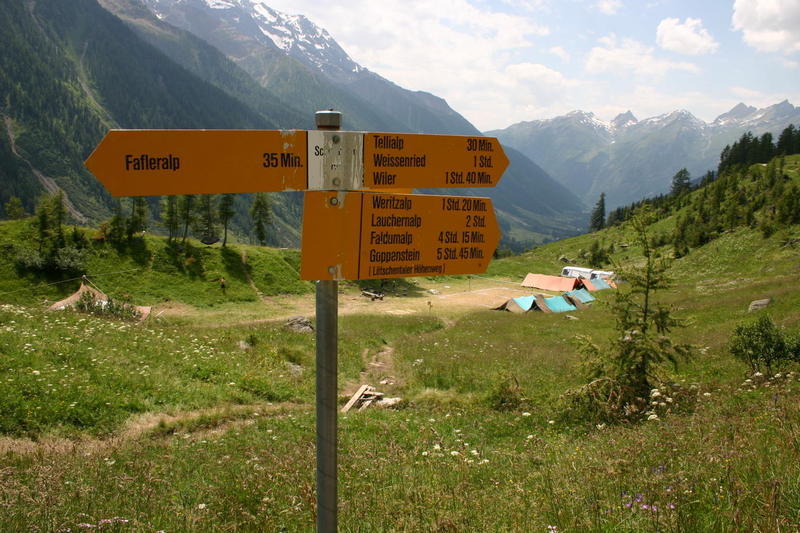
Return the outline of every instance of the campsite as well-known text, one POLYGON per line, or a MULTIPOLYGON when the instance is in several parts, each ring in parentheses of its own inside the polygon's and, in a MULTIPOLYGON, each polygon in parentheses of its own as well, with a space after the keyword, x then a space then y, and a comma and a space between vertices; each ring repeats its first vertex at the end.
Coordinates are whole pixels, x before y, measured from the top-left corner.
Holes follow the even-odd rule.
MULTIPOLYGON (((558 276, 563 253, 576 258, 594 239, 591 234, 536 248, 522 255, 494 261, 486 275, 386 281, 383 300, 368 298, 357 283, 343 283, 340 294, 339 406, 365 385, 400 402, 388 408, 353 409, 339 416, 339 496, 341 530, 449 531, 514 530, 523 522, 533 531, 642 531, 789 530, 797 526, 800 382, 796 366, 756 374, 730 355, 728 342, 736 325, 756 315, 747 312, 751 301, 768 298, 766 312, 785 328, 798 328, 800 297, 794 287, 799 251, 783 243, 800 236, 793 232, 765 239, 754 229, 728 234, 672 264, 673 286, 657 295, 688 323, 673 332, 676 339, 693 345, 695 356, 662 370, 663 384, 657 394, 675 403, 655 402, 653 419, 633 423, 588 425, 565 410, 565 392, 581 384, 579 336, 602 342, 614 328, 609 305, 619 289, 587 292, 595 301, 570 313, 512 313, 493 310, 510 300, 560 292, 522 286, 529 273, 558 276)), ((297 257, 290 252, 256 247, 190 244, 184 264, 158 262, 168 248, 163 237, 148 236, 132 250, 95 245, 88 279, 110 298, 153 307, 145 322, 92 313, 45 310, 78 289, 81 280, 55 285, 17 277, 9 254, 4 255, 0 337, 7 358, 2 371, 0 521, 17 531, 35 524, 43 531, 98 529, 121 531, 310 530, 314 522, 314 336, 286 328, 291 317, 304 316, 314 323, 312 285, 288 280, 297 257), (222 275, 228 282, 224 296, 217 282, 222 275)), ((0 223, 2 241, 18 244, 28 222, 0 223)), ((613 227, 602 234, 610 242, 629 242, 626 229, 613 227)), ((636 258, 633 246, 619 249, 618 260, 636 258)))

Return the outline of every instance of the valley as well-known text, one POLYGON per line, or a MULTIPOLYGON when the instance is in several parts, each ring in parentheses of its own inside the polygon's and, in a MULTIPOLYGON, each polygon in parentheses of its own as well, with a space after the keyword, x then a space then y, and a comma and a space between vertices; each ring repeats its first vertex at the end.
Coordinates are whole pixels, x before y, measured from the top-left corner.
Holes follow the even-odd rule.
POLYGON ((318 488, 318 438, 317 395, 336 409, 338 529, 357 532, 800 532, 800 107, 795 107, 800 8, 789 1, 671 2, 431 2, 329 4, 303 1, 268 0, 30 0, 7 2, 0 11, 0 469, 0 530, 49 532, 306 532, 332 523, 318 488), (337 365, 317 356, 317 330, 331 334, 330 300, 337 290, 337 365), (106 155, 99 142, 138 136, 147 142, 106 155), (315 121, 318 109, 342 112, 342 132, 319 132, 337 122, 315 121))
MULTIPOLYGON (((586 334, 598 342, 612 333, 615 291, 600 291, 593 306, 567 314, 509 313, 490 309, 508 298, 531 293, 518 285, 526 272, 558 273, 564 256, 579 261, 596 239, 613 245, 612 260, 622 263, 640 261, 629 227, 624 224, 493 261, 486 275, 344 283, 340 293, 339 385, 341 406, 362 382, 402 401, 396 406, 340 414, 340 527, 344 530, 514 530, 523 522, 535 531, 721 530, 729 527, 790 529, 797 526, 800 378, 796 364, 756 373, 730 355, 728 343, 735 328, 764 312, 789 332, 800 330, 800 295, 792 284, 800 266, 800 226, 792 225, 767 238, 749 227, 730 232, 672 262, 673 286, 656 294, 687 326, 673 330, 675 340, 692 344, 691 358, 659 368, 659 394, 670 398, 652 419, 629 423, 589 423, 571 415, 566 392, 582 384, 577 340, 586 334), (767 310, 747 313, 751 300, 770 299, 767 310), (383 290, 382 301, 361 294, 383 290)), ((37 524, 46 531, 96 527, 139 530, 310 530, 314 522, 314 335, 284 328, 288 318, 299 315, 313 319, 314 299, 309 283, 295 281, 295 295, 284 293, 292 274, 292 252, 239 245, 227 251, 190 242, 189 269, 168 271, 142 257, 159 257, 168 249, 162 237, 146 237, 143 247, 118 250, 94 243, 89 278, 111 296, 155 307, 144 323, 66 311, 45 313, 42 298, 51 301, 74 290, 77 281, 49 286, 15 274, 8 254, 0 260, 6 282, 0 289, 0 339, 4 352, 0 453, 0 520, 14 530, 37 524), (224 295, 216 280, 226 278, 224 295)), ((15 246, 30 221, 0 223, 2 240, 15 246)), ((676 223, 670 216, 649 229, 658 234, 676 223)))

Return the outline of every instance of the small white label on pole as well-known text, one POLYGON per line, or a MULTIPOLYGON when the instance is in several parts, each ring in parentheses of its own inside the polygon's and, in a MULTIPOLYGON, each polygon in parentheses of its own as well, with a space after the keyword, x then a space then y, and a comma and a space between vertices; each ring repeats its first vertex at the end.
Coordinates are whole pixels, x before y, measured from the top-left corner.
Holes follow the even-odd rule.
POLYGON ((363 142, 364 134, 360 132, 351 132, 311 130, 308 134, 308 190, 351 190, 363 188, 363 142))

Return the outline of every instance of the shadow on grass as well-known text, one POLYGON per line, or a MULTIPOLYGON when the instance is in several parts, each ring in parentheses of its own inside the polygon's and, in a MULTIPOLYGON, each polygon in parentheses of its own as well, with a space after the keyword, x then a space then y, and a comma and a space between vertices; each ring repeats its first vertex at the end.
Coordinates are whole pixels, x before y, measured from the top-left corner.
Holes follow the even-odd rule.
POLYGON ((223 248, 220 248, 220 253, 225 272, 231 278, 246 283, 248 282, 248 274, 251 274, 251 266, 242 262, 241 253, 227 246, 223 248))
POLYGON ((412 297, 422 297, 428 295, 425 291, 415 284, 403 278, 398 278, 394 279, 362 280, 356 282, 357 286, 362 290, 395 296, 412 297))

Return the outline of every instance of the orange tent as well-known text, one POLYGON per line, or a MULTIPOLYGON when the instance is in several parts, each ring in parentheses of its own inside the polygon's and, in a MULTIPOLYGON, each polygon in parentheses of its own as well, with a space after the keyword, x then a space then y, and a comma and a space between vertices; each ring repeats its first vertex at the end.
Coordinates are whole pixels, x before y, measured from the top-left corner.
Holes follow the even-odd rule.
POLYGON ((583 286, 582 283, 586 280, 581 280, 577 278, 573 278, 538 274, 529 273, 522 283, 522 287, 534 288, 558 292, 567 292, 583 286))

